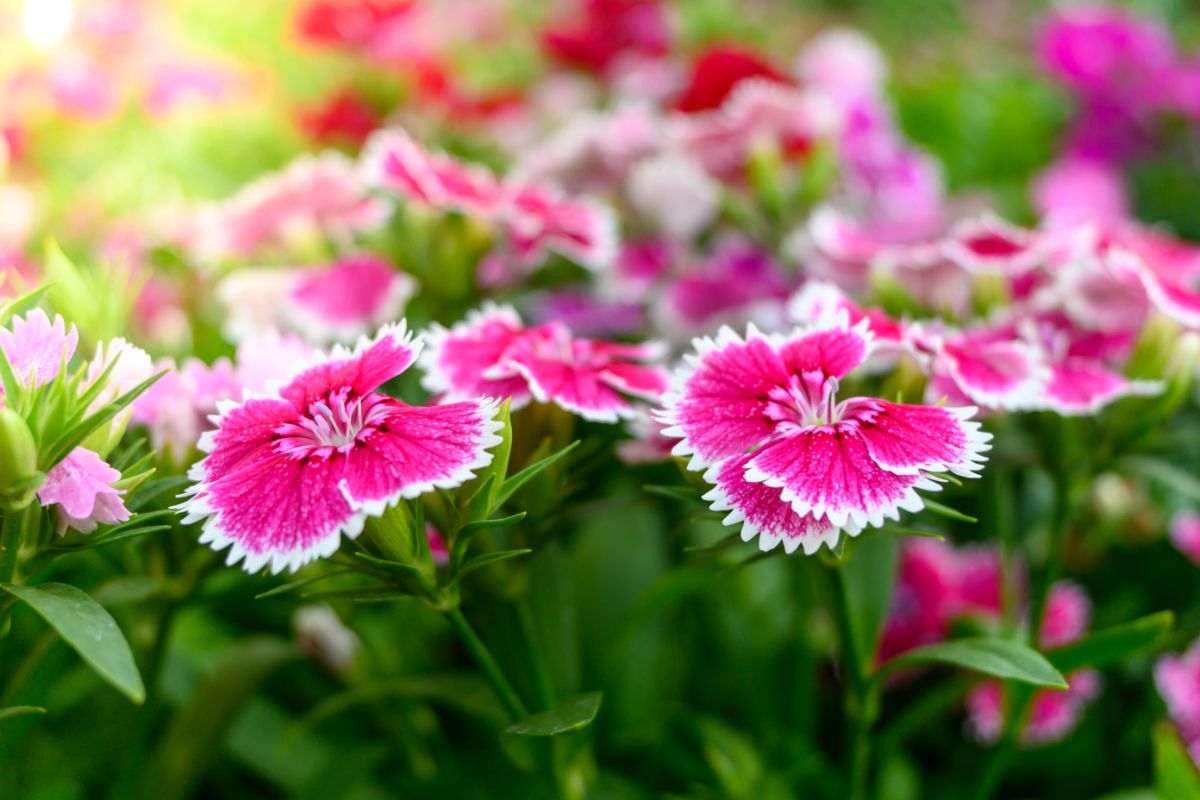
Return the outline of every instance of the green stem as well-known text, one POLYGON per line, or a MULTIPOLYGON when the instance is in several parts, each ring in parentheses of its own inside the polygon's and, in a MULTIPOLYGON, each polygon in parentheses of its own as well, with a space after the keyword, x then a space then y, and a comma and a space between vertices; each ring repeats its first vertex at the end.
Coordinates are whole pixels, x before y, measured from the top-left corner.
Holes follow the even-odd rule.
POLYGON ((841 565, 832 567, 834 610, 842 646, 842 656, 847 676, 845 703, 847 717, 849 721, 847 752, 849 759, 850 790, 847 796, 848 800, 863 800, 867 797, 870 768, 870 735, 879 710, 879 682, 871 680, 867 674, 866 654, 858 652, 849 609, 848 591, 841 565))
POLYGON ((528 712, 524 704, 504 674, 493 656, 458 608, 446 612, 447 617, 459 638, 492 686, 497 696, 514 722, 521 720, 528 716, 528 712))
POLYGON ((538 704, 542 710, 553 707, 555 700, 553 688, 538 644, 532 611, 527 597, 521 596, 514 603, 519 628, 524 646, 538 704))
MULTIPOLYGON (((0 524, 0 584, 12 584, 16 577, 18 555, 21 548, 26 527, 26 522, 31 512, 28 508, 20 510, 9 510, 4 513, 3 520, 0 524)), ((10 614, 16 599, 6 593, 0 600, 0 638, 7 636, 11 626, 10 614)))

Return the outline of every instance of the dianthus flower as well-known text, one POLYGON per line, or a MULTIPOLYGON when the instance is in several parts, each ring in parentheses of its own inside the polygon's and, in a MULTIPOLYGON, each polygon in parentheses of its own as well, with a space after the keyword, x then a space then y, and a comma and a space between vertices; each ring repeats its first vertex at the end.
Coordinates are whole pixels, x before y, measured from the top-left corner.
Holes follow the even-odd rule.
POLYGON ((744 339, 725 327, 715 339, 696 339, 696 353, 686 357, 660 418, 669 425, 664 434, 680 439, 673 452, 690 458, 690 469, 705 469, 705 479, 716 487, 705 496, 716 510, 729 510, 725 524, 742 524, 742 538, 748 541, 758 537, 761 550, 770 550, 782 542, 789 553, 801 546, 811 555, 824 543, 835 546, 843 529, 850 536, 899 516, 899 510, 919 511, 924 505, 916 490, 939 490, 938 473, 976 477, 991 437, 970 419, 976 409, 899 404, 861 396, 838 401, 838 383, 868 358, 872 338, 864 323, 851 328, 844 315, 837 325, 797 330, 786 336, 766 336, 752 327, 744 339))
POLYGON ((189 522, 205 521, 200 540, 218 550, 229 548, 228 564, 241 562, 246 571, 296 569, 337 549, 342 535, 357 537, 368 518, 379 516, 402 498, 413 498, 436 488, 452 488, 474 477, 474 471, 492 462, 488 449, 499 442, 496 402, 484 398, 427 407, 409 406, 376 390, 409 367, 420 349, 400 325, 384 327, 372 340, 363 339, 353 353, 341 348, 299 374, 276 392, 222 405, 215 430, 203 435, 198 447, 207 454, 189 473, 196 483, 187 491, 190 496, 180 507, 189 522))
POLYGON ((435 327, 429 336, 430 348, 422 355, 425 388, 454 400, 484 395, 511 398, 514 408, 531 402, 553 403, 588 420, 611 423, 636 416, 637 408, 630 396, 656 402, 666 389, 667 379, 660 369, 645 363, 662 355, 660 348, 653 344, 625 344, 574 337, 566 326, 554 321, 531 327, 525 326, 512 308, 488 304, 469 314, 463 321, 449 329, 435 327))
POLYGON ((121 473, 109 465, 94 452, 78 446, 65 458, 48 471, 44 482, 37 492, 42 507, 57 506, 57 530, 61 534, 69 528, 86 533, 94 531, 99 524, 114 525, 129 519, 130 515, 121 498, 123 490, 113 488, 111 484, 121 478, 121 473))
POLYGON ((52 381, 58 374, 61 368, 73 355, 78 343, 78 335, 74 325, 67 327, 63 319, 57 314, 52 322, 43 310, 35 308, 22 317, 14 317, 9 328, 0 328, 0 345, 16 377, 22 384, 37 387, 52 381))

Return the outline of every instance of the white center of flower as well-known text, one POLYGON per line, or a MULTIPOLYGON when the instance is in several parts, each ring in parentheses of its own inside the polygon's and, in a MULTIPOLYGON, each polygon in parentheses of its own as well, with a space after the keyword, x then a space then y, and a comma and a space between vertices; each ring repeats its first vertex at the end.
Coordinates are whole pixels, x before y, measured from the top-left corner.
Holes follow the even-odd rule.
POLYGON ((842 409, 836 402, 838 379, 817 373, 805 373, 791 376, 788 386, 773 387, 767 394, 768 404, 765 415, 784 426, 809 427, 834 424, 840 420, 842 409))
POLYGON ((280 446, 286 452, 302 455, 322 451, 349 450, 366 434, 377 428, 388 415, 388 405, 384 396, 373 394, 360 398, 349 398, 345 392, 339 392, 310 404, 307 414, 295 422, 283 425, 276 432, 280 446))

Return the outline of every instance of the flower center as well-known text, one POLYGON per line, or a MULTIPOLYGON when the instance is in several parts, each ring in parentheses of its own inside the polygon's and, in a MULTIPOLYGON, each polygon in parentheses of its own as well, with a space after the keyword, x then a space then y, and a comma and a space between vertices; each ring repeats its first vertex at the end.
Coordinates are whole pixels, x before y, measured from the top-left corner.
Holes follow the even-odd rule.
POLYGON ((295 422, 287 423, 276 430, 280 448, 285 452, 298 455, 317 454, 327 455, 335 451, 347 451, 366 434, 376 429, 388 414, 387 398, 376 393, 360 398, 352 398, 343 390, 311 404, 305 415, 295 422))
POLYGON ((768 391, 766 415, 783 426, 803 428, 833 424, 840 419, 842 409, 836 404, 837 379, 818 373, 806 373, 790 376, 788 385, 775 387, 768 391))

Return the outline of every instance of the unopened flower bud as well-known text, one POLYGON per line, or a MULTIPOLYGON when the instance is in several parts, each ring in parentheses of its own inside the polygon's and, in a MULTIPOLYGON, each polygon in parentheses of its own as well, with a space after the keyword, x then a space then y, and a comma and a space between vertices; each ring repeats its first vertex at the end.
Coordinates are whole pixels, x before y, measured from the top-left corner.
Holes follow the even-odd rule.
POLYGON ((32 434, 24 419, 15 410, 4 406, 0 411, 0 496, 10 508, 22 508, 31 502, 37 487, 37 447, 32 434))

